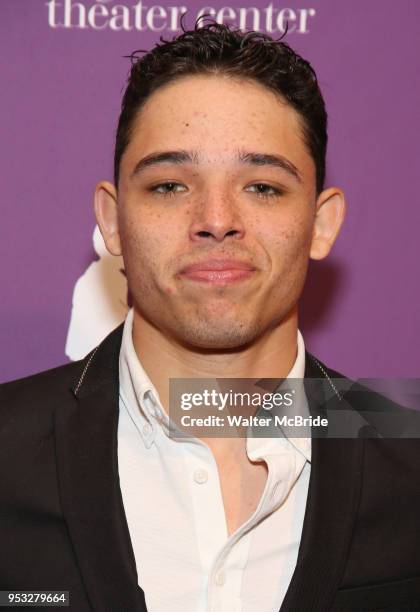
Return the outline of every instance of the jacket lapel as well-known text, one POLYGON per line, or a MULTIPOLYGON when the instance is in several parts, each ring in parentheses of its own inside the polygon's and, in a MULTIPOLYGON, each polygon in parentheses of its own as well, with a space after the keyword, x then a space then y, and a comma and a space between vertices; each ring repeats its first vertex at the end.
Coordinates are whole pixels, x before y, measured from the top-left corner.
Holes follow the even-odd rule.
POLYGON ((92 607, 94 611, 115 610, 146 611, 143 591, 138 587, 136 566, 125 515, 119 483, 117 456, 117 433, 119 409, 118 357, 122 338, 122 325, 106 338, 100 346, 86 358, 82 365, 82 370, 69 393, 69 401, 55 412, 55 429, 59 487, 63 511, 85 587, 92 607))
MULTIPOLYGON (((122 325, 106 338, 102 344, 84 360, 80 374, 69 393, 69 400, 54 413, 59 486, 63 511, 87 593, 93 610, 101 612, 105 610, 129 610, 135 612, 147 612, 143 590, 139 589, 135 560, 131 544, 119 483, 117 452, 118 403, 119 399, 118 360, 122 337, 122 325)), ((323 612, 330 607, 343 575, 358 507, 360 492, 364 441, 357 439, 326 439, 313 436, 311 471, 307 505, 296 567, 280 612, 295 612, 299 610, 323 612)), ((306 354, 305 383, 312 415, 324 413, 325 396, 322 387, 315 379, 325 378, 312 356, 306 354)))
MULTIPOLYGON (((280 612, 295 612, 301 610, 316 612, 324 612, 329 609, 342 579, 348 554, 360 497, 364 440, 358 439, 348 439, 313 437, 311 471, 307 503, 299 552, 295 571, 280 612)), ((325 383, 326 367, 322 372, 313 356, 306 354, 305 384, 311 415, 323 413, 324 385, 315 379, 323 378, 325 383)), ((334 395, 332 400, 328 399, 328 408, 339 408, 342 401, 339 397, 334 395)))

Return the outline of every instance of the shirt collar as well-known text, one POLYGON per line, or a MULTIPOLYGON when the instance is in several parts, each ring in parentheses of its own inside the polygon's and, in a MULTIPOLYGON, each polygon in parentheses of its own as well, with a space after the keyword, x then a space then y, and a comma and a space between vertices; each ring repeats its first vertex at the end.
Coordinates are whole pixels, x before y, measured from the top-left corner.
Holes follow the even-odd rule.
MULTIPOLYGON (((295 362, 286 378, 291 379, 296 379, 296 385, 300 394, 301 401, 302 403, 300 407, 299 414, 306 417, 310 415, 307 399, 303 383, 305 372, 305 345, 300 329, 297 332, 297 356, 295 362)), ((311 461, 311 438, 298 437, 300 438, 288 438, 291 443, 301 452, 308 461, 311 461)))
POLYGON ((158 392, 145 371, 136 353, 133 342, 132 335, 134 312, 132 307, 125 318, 119 361, 120 398, 137 428, 145 444, 149 449, 154 440, 156 432, 156 421, 163 413, 160 409, 161 404, 158 392))
MULTIPOLYGON (((149 449, 156 435, 156 428, 158 424, 162 427, 166 434, 169 435, 170 425, 170 420, 163 409, 158 392, 145 371, 138 357, 134 347, 132 336, 134 310, 132 307, 127 314, 124 325, 119 362, 120 397, 143 439, 145 444, 149 449)), ((291 379, 303 379, 305 370, 305 344, 301 333, 298 329, 297 336, 297 357, 287 377, 291 379)), ((289 440, 305 457, 309 462, 311 459, 311 438, 289 438, 289 440)), ((303 412, 309 416, 306 397, 303 390, 304 403, 303 412)))

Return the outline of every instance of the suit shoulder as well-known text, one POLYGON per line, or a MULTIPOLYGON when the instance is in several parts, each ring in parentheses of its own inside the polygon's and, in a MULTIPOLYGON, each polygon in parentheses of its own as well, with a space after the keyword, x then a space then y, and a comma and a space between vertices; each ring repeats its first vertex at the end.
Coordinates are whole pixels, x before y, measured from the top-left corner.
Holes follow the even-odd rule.
POLYGON ((394 400, 375 389, 375 379, 367 379, 362 382, 348 377, 342 373, 329 367, 312 355, 308 357, 314 361, 325 376, 335 383, 338 389, 350 404, 357 410, 362 410, 367 408, 381 411, 398 410, 408 410, 404 406, 399 404, 394 400))
POLYGON ((420 412, 417 406, 412 406, 403 405, 374 387, 380 386, 381 380, 368 379, 360 381, 348 378, 339 372, 321 364, 326 373, 341 392, 344 400, 343 409, 350 408, 360 414, 365 425, 359 432, 359 437, 366 437, 366 451, 370 465, 374 464, 373 456, 377 457, 377 472, 387 469, 393 469, 404 470, 408 473, 420 473, 420 412))
POLYGON ((76 378, 78 373, 81 369, 86 357, 84 359, 66 364, 17 379, 0 384, 0 391, 1 397, 11 399, 22 394, 30 394, 45 389, 58 388, 66 383, 71 384, 76 378))
POLYGON ((30 424, 36 428, 36 420, 42 421, 49 420, 52 412, 56 406, 69 397, 71 387, 82 373, 84 365, 85 359, 60 366, 25 377, 4 383, 0 385, 0 427, 4 427, 6 424, 20 426, 30 424))

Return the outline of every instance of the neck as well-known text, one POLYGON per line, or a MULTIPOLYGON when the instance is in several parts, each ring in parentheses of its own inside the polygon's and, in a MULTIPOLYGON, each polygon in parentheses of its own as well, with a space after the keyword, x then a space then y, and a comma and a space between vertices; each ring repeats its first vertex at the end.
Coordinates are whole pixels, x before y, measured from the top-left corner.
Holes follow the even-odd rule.
POLYGON ((144 369, 158 392, 164 409, 168 412, 169 400, 169 378, 285 378, 291 370, 297 355, 297 307, 291 311, 287 317, 274 327, 267 330, 251 344, 226 351, 217 351, 185 346, 153 326, 135 310, 133 322, 133 342, 136 353, 144 369))

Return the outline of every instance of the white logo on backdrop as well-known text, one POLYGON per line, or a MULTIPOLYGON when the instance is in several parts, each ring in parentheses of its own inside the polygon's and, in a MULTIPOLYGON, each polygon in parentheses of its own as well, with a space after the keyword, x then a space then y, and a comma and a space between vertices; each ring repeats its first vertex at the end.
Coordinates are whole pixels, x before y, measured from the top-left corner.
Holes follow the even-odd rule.
POLYGON ((65 349, 66 355, 72 360, 77 360, 82 358, 96 346, 116 327, 124 320, 128 311, 127 296, 127 285, 122 257, 115 257, 108 253, 98 227, 96 226, 93 235, 93 245, 99 259, 90 264, 83 275, 76 282, 73 294, 72 310, 65 349))
POLYGON ((82 29, 124 31, 181 32, 180 21, 183 14, 187 13, 187 18, 194 21, 206 13, 218 22, 245 30, 264 31, 268 33, 284 33, 286 25, 289 33, 307 34, 316 12, 315 8, 299 8, 277 7, 273 1, 263 7, 242 7, 224 6, 217 9, 208 4, 197 10, 190 6, 170 6, 157 4, 147 7, 142 0, 122 3, 109 0, 91 0, 84 2, 72 0, 50 0, 46 3, 48 15, 48 23, 51 28, 82 29))

